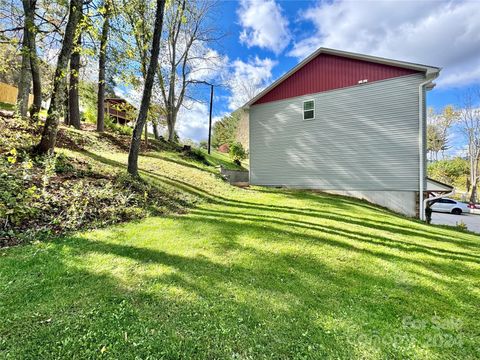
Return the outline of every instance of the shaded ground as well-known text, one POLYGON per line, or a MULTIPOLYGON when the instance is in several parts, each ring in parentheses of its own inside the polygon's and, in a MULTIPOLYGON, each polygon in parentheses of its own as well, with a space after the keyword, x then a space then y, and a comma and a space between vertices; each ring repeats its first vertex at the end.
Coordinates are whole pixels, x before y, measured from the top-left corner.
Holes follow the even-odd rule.
MULTIPOLYGON (((15 358, 204 358, 267 359, 274 358, 373 358, 474 359, 479 357, 480 245, 476 235, 444 227, 429 226, 399 216, 364 202, 338 196, 298 191, 284 191, 259 188, 239 189, 229 186, 203 164, 161 153, 141 157, 142 175, 163 189, 181 192, 195 201, 198 207, 186 215, 158 217, 27 246, 0 250, 0 358, 15 358)), ((83 152, 80 156, 122 169, 126 160, 125 154, 83 152)))

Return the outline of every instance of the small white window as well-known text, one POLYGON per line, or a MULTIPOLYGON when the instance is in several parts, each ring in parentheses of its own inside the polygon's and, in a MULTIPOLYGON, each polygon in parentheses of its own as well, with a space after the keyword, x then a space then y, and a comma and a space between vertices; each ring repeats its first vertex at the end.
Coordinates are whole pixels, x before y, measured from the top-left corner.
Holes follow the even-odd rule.
POLYGON ((308 100, 303 102, 303 119, 305 120, 314 119, 315 117, 315 105, 314 100, 308 100))

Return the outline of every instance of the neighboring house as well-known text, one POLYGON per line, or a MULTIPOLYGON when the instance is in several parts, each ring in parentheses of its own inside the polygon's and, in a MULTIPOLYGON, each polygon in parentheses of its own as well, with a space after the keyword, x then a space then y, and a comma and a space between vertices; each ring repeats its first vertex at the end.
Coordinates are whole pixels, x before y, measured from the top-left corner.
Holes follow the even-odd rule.
MULTIPOLYGON (((18 88, 14 86, 10 85, 6 83, 0 82, 0 102, 15 105, 17 101, 18 92, 18 88)), ((29 94, 28 106, 31 106, 33 102, 33 95, 29 94)))
POLYGON ((114 122, 122 125, 126 125, 130 122, 135 120, 135 114, 136 110, 135 107, 122 98, 105 98, 104 105, 105 115, 113 119, 114 122))
POLYGON ((363 198, 409 216, 425 217, 423 211, 419 212, 420 207, 428 193, 426 171, 426 91, 434 87, 433 81, 439 74, 440 68, 436 67, 335 50, 320 48, 242 107, 249 115, 250 184, 257 185, 315 189, 363 198))

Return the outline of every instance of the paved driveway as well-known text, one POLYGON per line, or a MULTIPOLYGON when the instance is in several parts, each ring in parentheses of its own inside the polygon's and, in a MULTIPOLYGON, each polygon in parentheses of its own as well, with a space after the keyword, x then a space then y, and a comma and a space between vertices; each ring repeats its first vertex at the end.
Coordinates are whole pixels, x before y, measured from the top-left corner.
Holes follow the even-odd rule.
POLYGON ((435 224, 451 225, 455 226, 458 223, 462 221, 466 224, 469 230, 480 234, 480 215, 468 214, 460 215, 456 215, 444 213, 440 213, 434 212, 432 215, 432 223, 435 224))

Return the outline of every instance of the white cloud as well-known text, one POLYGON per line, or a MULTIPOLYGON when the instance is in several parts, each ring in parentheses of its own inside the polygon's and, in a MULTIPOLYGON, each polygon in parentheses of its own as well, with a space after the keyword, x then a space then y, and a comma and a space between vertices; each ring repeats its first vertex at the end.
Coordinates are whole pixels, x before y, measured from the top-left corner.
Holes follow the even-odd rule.
POLYGON ((231 64, 232 70, 228 81, 231 94, 229 101, 229 110, 235 110, 253 97, 260 91, 268 85, 272 78, 272 68, 278 63, 270 58, 261 59, 256 57, 246 62, 238 59, 231 64))
POLYGON ((277 55, 282 52, 289 43, 291 38, 288 26, 288 19, 283 15, 281 7, 273 0, 242 0, 237 13, 240 23, 243 29, 240 35, 240 41, 249 47, 256 46, 273 51, 277 55))
POLYGON ((134 106, 138 109, 140 106, 143 90, 143 86, 138 89, 136 89, 129 85, 125 86, 126 85, 119 85, 114 88, 114 90, 115 94, 120 97, 124 99, 134 106))
POLYGON ((438 82, 439 86, 459 86, 480 81, 480 22, 477 17, 480 12, 480 1, 464 2, 429 1, 409 2, 370 2, 336 1, 334 2, 321 2, 300 14, 301 19, 313 23, 316 29, 314 34, 295 43, 290 55, 303 58, 321 46, 421 63, 444 67, 438 82))
POLYGON ((186 101, 186 107, 182 107, 179 112, 177 119, 176 130, 182 140, 191 139, 197 142, 208 138, 209 107, 208 104, 198 102, 186 101))
MULTIPOLYGON (((256 57, 245 62, 238 59, 230 63, 228 67, 230 71, 222 74, 222 80, 227 83, 231 94, 226 98, 230 110, 234 110, 241 106, 263 88, 268 85, 272 77, 272 68, 276 65, 276 61, 267 58, 263 59, 256 57)), ((178 115, 176 129, 181 139, 191 139, 197 142, 207 139, 208 135, 209 104, 186 100, 178 115)), ((215 123, 228 113, 227 112, 217 113, 213 118, 211 123, 215 123)), ((215 106, 226 97, 217 94, 214 98, 214 112, 216 112, 215 106)))
POLYGON ((192 55, 192 59, 189 61, 190 71, 188 75, 189 80, 212 81, 216 81, 227 67, 229 60, 228 56, 219 54, 216 50, 209 48, 202 44, 192 55))

